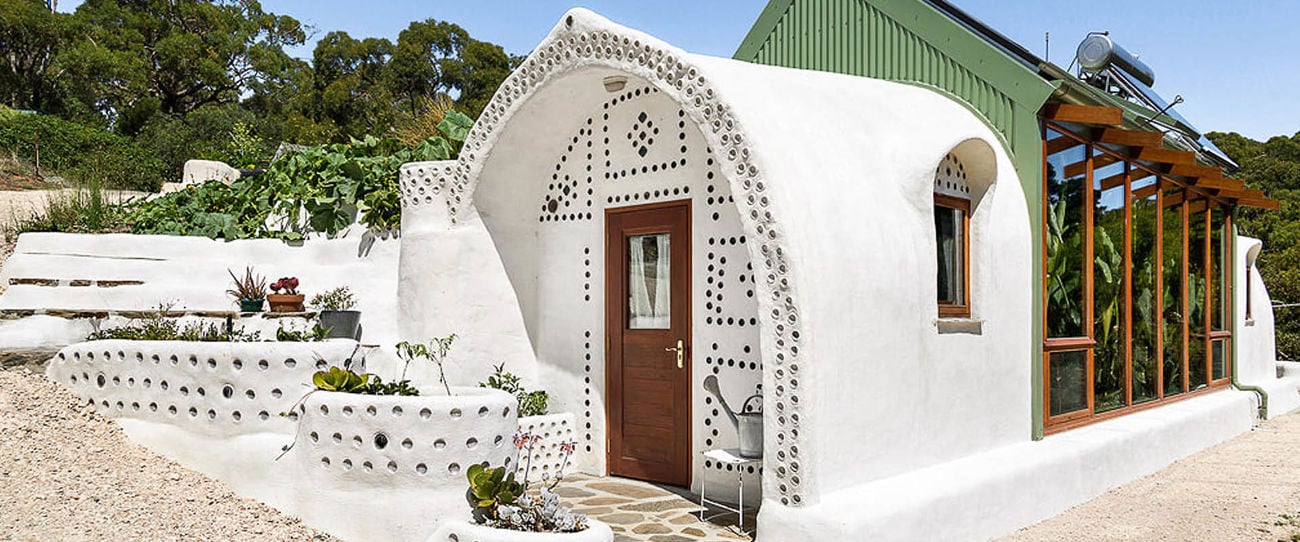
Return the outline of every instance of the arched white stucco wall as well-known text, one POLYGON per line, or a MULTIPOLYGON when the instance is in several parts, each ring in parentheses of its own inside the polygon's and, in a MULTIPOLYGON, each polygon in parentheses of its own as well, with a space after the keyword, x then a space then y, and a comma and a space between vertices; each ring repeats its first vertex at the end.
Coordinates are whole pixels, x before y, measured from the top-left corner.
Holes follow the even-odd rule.
MULTIPOLYGON (((928 90, 856 77, 783 69, 690 55, 639 32, 620 27, 583 10, 572 10, 501 88, 472 131, 459 161, 444 173, 404 182, 406 201, 443 208, 450 221, 474 221, 475 189, 488 155, 496 149, 520 150, 518 145, 502 145, 505 128, 543 86, 564 84, 566 74, 594 66, 647 80, 679 104, 701 130, 720 163, 740 213, 757 284, 768 420, 764 497, 798 507, 834 490, 1030 438, 1030 239, 1028 213, 1009 159, 995 150, 997 179, 976 210, 973 253, 977 334, 941 334, 936 320, 934 239, 931 190, 935 166, 944 154, 973 138, 996 150, 994 134, 962 107, 928 90), (436 199, 416 194, 440 189, 436 199)), ((492 234, 508 269, 513 258, 537 261, 528 234, 492 234)), ((533 288, 526 277, 514 285, 519 293, 533 288)))
POLYGON ((1236 305, 1236 316, 1234 340, 1236 383, 1262 388, 1267 395, 1267 416, 1271 418, 1300 409, 1300 394, 1296 391, 1300 383, 1300 376, 1296 370, 1296 364, 1279 361, 1276 346, 1275 318, 1269 294, 1257 266, 1257 260, 1263 248, 1260 240, 1248 237, 1237 236, 1236 255, 1233 261, 1233 294, 1236 305), (1251 306, 1251 318, 1246 317, 1247 295, 1251 306), (1251 287, 1245 287, 1248 280, 1251 287))

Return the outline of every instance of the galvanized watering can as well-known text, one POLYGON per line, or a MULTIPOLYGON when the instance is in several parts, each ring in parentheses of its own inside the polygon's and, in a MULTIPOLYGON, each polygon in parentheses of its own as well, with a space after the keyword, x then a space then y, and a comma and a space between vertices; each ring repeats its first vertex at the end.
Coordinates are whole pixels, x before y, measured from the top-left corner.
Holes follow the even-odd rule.
POLYGON ((742 405, 740 413, 733 411, 721 394, 716 376, 710 375, 704 379, 703 387, 717 399, 738 433, 739 447, 740 456, 746 458, 762 458, 763 438, 763 427, 762 398, 761 394, 755 394, 747 398, 742 405))

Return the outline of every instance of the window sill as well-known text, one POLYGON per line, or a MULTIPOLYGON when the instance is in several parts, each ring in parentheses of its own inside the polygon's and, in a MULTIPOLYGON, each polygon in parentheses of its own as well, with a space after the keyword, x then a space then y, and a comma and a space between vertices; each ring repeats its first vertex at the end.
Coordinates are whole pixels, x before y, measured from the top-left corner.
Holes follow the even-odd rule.
POLYGON ((938 333, 942 335, 947 334, 959 334, 982 335, 982 329, 984 321, 980 319, 970 318, 942 317, 935 320, 938 333))

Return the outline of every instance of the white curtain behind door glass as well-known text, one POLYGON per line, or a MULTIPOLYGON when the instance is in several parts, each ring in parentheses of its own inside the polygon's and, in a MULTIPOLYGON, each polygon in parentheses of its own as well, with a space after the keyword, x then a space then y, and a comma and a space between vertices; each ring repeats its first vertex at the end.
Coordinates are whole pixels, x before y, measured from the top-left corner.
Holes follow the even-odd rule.
POLYGON ((670 275, 671 265, 669 233, 643 236, 633 236, 629 238, 629 279, 628 283, 629 329, 667 329, 671 327, 670 308, 670 275), (652 250, 646 250, 647 241, 653 240, 652 250))

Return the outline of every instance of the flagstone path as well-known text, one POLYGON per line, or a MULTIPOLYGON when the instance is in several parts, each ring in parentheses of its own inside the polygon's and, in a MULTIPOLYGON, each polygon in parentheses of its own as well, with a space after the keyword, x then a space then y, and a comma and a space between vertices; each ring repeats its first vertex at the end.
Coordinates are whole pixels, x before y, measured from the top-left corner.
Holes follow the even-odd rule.
MULTIPOLYGON (((648 483, 618 478, 604 478, 581 475, 569 475, 555 491, 578 512, 609 524, 615 533, 615 542, 725 542, 752 540, 749 536, 741 534, 736 528, 698 520, 700 508, 697 503, 664 489, 648 483)), ((752 516, 746 515, 746 526, 752 526, 752 516)))

